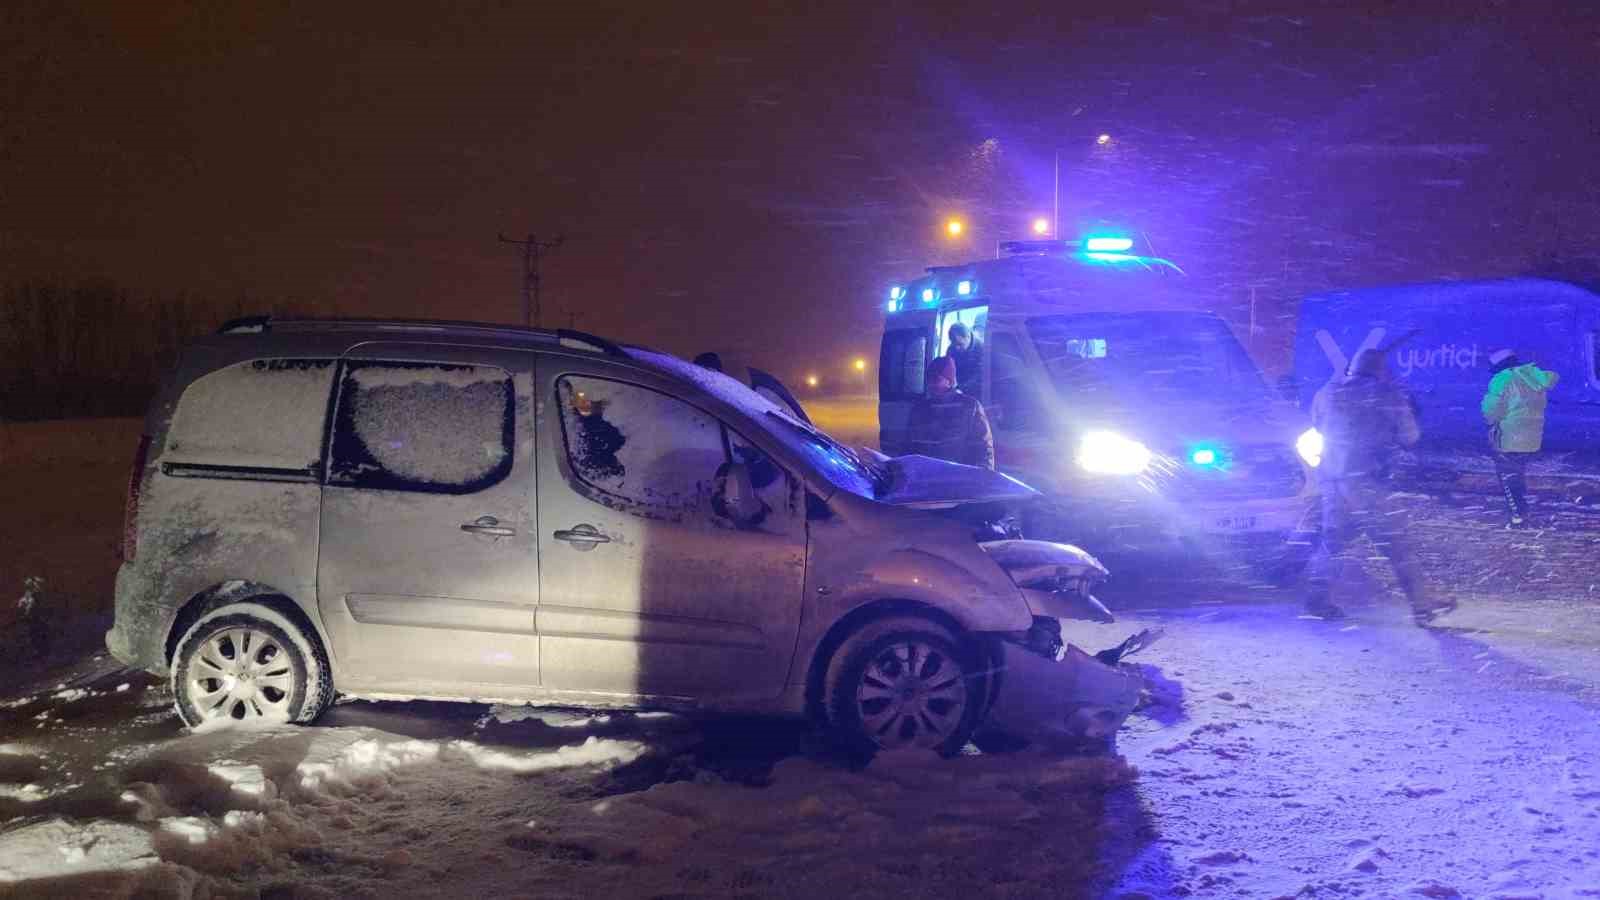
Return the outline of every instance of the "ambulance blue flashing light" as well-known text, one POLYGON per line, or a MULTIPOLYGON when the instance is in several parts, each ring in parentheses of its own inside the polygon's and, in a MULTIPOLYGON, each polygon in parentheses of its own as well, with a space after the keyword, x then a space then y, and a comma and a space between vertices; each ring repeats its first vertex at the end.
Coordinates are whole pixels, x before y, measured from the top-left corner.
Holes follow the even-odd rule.
POLYGON ((1133 246, 1133 239, 1124 237, 1098 236, 1087 238, 1084 243, 1084 250, 1090 253, 1119 253, 1130 250, 1133 246))
POLYGON ((958 295, 965 296, 971 294, 973 287, 971 280, 961 280, 957 286, 958 295))
POLYGON ((921 293, 921 298, 924 303, 933 303, 935 300, 935 290, 931 288, 924 288, 921 293))
POLYGON ((1209 467, 1218 463, 1218 455, 1215 449, 1208 447, 1197 447, 1191 451, 1190 459, 1193 464, 1203 467, 1209 467))
POLYGON ((905 287, 896 285, 891 287, 889 294, 890 298, 887 304, 887 312, 894 313, 899 311, 901 307, 901 301, 904 297, 906 292, 905 287))

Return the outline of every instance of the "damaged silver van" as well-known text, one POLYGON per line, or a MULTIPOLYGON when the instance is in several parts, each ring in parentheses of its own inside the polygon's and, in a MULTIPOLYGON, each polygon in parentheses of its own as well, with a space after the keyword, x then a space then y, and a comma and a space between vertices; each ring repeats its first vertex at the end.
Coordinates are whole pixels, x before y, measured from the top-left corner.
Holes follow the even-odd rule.
POLYGON ((667 355, 582 334, 454 323, 242 319, 188 348, 149 412, 131 480, 110 650, 124 663, 170 677, 179 715, 192 726, 217 718, 313 721, 338 694, 375 699, 430 699, 812 715, 861 749, 909 746, 954 753, 984 724, 1027 735, 1104 737, 1118 727, 1136 701, 1139 680, 1117 662, 1126 645, 1094 657, 1066 643, 1061 619, 1095 613, 1091 590, 1107 573, 1090 555, 1067 545, 1004 539, 989 522, 1035 492, 1005 475, 925 459, 867 460, 734 379, 667 355))

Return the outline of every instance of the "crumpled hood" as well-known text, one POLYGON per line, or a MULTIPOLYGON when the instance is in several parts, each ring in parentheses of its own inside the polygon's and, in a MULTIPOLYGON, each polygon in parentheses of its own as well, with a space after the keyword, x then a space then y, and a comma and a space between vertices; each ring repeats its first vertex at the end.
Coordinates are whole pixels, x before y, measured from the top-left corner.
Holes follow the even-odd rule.
POLYGON ((887 464, 890 471, 889 489, 875 499, 890 505, 927 509, 944 509, 968 504, 1025 501, 1040 496, 1039 492, 1015 478, 984 468, 959 464, 920 455, 893 457, 887 464))

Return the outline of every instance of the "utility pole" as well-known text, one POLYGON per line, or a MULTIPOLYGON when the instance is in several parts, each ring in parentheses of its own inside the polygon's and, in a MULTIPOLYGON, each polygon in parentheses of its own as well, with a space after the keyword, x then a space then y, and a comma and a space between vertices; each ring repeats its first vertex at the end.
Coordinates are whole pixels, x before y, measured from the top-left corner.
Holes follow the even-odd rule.
POLYGON ((503 234, 499 234, 499 242, 524 246, 523 310, 523 322, 526 327, 538 327, 541 312, 540 305, 541 283, 540 267, 542 251, 553 250, 561 246, 565 237, 558 235, 553 240, 540 241, 535 234, 530 233, 525 239, 520 240, 508 238, 503 234))
POLYGON ((1059 211, 1060 177, 1059 169, 1060 163, 1060 153, 1058 149, 1054 156, 1054 174, 1053 209, 1051 227, 1051 238, 1059 240, 1061 236, 1059 226, 1059 211))

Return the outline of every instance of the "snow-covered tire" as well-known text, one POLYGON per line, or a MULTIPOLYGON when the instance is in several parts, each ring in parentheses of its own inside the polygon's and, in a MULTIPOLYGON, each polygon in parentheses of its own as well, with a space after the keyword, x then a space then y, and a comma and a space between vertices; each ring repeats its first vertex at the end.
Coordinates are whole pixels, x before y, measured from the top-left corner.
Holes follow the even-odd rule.
POLYGON ((834 738, 857 753, 872 754, 880 750, 911 748, 931 750, 945 756, 955 755, 967 743, 987 709, 988 684, 976 654, 945 626, 921 617, 901 615, 871 620, 847 637, 831 656, 824 682, 824 706, 834 738))
POLYGON ((264 604, 246 601, 228 603, 201 616, 181 637, 172 661, 171 684, 178 714, 190 728, 224 716, 240 720, 279 720, 304 723, 316 719, 331 703, 334 694, 327 655, 315 635, 309 635, 282 613, 264 604))

